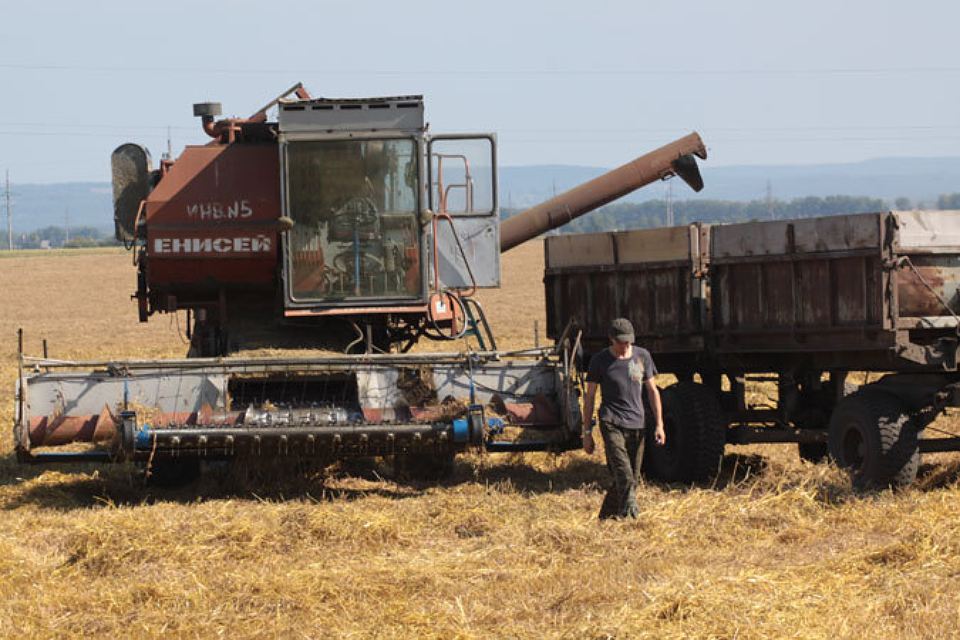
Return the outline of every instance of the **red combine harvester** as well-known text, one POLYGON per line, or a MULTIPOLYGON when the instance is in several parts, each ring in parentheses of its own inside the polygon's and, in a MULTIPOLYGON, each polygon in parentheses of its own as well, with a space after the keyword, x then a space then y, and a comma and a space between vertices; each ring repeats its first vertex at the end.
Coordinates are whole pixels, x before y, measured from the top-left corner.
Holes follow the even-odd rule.
POLYGON ((497 189, 496 137, 492 134, 428 135, 421 96, 350 99, 311 98, 299 83, 247 119, 221 118, 216 102, 193 105, 211 142, 189 147, 175 161, 165 157, 155 171, 148 150, 136 144, 121 145, 112 156, 116 234, 135 254, 139 316, 144 323, 152 314, 187 311, 191 343, 187 360, 68 362, 22 356, 15 438, 20 458, 27 461, 102 460, 149 461, 155 477, 190 477, 201 460, 247 455, 337 458, 350 455, 395 455, 433 469, 447 468, 455 453, 472 444, 494 450, 556 450, 579 445, 577 386, 571 374, 570 340, 560 340, 557 348, 500 353, 474 292, 500 284, 500 253, 651 182, 678 175, 697 191, 703 186, 694 156, 707 157, 700 137, 693 133, 501 223, 497 189), (480 347, 469 353, 405 353, 422 337, 449 341, 470 334, 480 347), (260 348, 327 349, 346 353, 322 357, 243 357, 242 351, 260 348), (96 443, 89 452, 52 453, 43 448, 79 442, 96 443), (276 107, 276 122, 266 117, 276 107))

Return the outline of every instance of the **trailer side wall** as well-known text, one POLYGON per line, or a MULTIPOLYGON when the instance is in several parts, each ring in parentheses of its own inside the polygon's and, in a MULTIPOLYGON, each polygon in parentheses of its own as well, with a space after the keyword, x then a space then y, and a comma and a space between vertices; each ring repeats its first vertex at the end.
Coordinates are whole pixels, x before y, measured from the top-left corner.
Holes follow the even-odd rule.
POLYGON ((570 319, 575 319, 589 348, 606 345, 609 322, 616 317, 628 317, 633 324, 639 341, 652 350, 667 352, 694 352, 704 349, 703 332, 705 292, 702 280, 695 276, 700 266, 701 226, 690 226, 593 234, 553 236, 545 240, 546 263, 545 286, 548 314, 548 335, 557 339, 570 319))

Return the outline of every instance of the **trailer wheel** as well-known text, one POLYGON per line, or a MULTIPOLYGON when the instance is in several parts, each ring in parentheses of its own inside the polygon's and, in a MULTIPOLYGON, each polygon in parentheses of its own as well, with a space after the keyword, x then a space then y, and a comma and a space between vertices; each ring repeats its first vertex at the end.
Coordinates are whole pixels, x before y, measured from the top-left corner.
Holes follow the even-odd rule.
POLYGON ((440 453, 414 453, 394 456, 394 474, 398 479, 415 481, 434 482, 446 479, 453 474, 455 453, 452 451, 440 453))
POLYGON ((704 385, 691 382, 680 382, 663 390, 661 395, 663 407, 666 444, 658 447, 653 440, 653 429, 647 429, 647 442, 645 448, 643 468, 645 475, 650 478, 670 482, 694 482, 706 480, 716 475, 722 460, 726 437, 726 422, 716 394, 704 385))
POLYGON ((919 447, 918 432, 900 400, 893 395, 875 389, 865 388, 839 401, 831 417, 829 427, 829 453, 840 467, 849 471, 855 488, 866 489, 907 486, 915 480, 919 464, 919 447))

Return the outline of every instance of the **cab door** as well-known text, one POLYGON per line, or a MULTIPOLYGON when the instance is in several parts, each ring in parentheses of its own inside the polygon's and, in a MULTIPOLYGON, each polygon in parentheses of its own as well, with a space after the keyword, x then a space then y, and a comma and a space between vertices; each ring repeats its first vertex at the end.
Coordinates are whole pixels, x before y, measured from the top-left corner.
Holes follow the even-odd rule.
POLYGON ((443 288, 499 287, 500 283, 500 251, 496 153, 496 140, 493 134, 435 135, 428 140, 428 203, 433 214, 429 231, 432 256, 429 262, 437 272, 430 273, 430 284, 443 288))

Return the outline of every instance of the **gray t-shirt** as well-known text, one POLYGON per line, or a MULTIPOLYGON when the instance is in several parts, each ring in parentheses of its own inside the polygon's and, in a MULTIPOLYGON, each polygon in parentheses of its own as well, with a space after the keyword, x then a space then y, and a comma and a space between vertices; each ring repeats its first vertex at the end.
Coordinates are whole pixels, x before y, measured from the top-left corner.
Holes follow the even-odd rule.
POLYGON ((657 371, 651 356, 647 350, 634 345, 630 359, 618 359, 609 348, 593 355, 590 361, 586 381, 600 384, 602 400, 599 412, 600 420, 623 428, 640 429, 644 428, 643 383, 657 375, 657 371))

